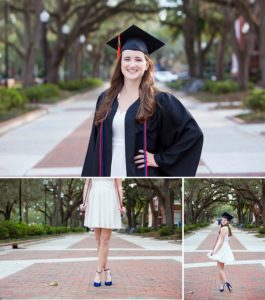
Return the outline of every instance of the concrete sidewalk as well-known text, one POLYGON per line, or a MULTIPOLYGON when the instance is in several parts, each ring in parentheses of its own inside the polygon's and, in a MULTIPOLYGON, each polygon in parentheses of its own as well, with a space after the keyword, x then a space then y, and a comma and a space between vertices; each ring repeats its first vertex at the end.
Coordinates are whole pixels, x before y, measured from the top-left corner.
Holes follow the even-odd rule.
POLYGON ((232 227, 232 236, 229 242, 236 260, 233 263, 225 265, 225 270, 228 277, 228 281, 232 283, 233 289, 231 295, 227 290, 223 293, 219 293, 219 281, 217 272, 216 263, 207 257, 207 253, 210 252, 214 245, 218 234, 219 227, 216 224, 198 231, 185 239, 184 244, 185 253, 184 254, 184 275, 185 299, 207 299, 211 300, 218 299, 238 299, 243 300, 260 299, 264 299, 265 287, 264 289, 265 267, 265 239, 260 239, 251 234, 232 227))
POLYGON ((232 120, 235 115, 245 112, 247 110, 239 109, 216 109, 217 103, 202 103, 193 97, 181 93, 173 92, 192 113, 201 127, 204 134, 204 145, 202 153, 201 162, 197 172, 197 176, 212 177, 249 177, 256 176, 258 177, 265 176, 265 123, 253 124, 240 124, 232 120))
POLYGON ((54 299, 58 298, 63 299, 133 299, 137 298, 144 299, 181 299, 182 293, 182 259, 181 246, 167 242, 146 238, 135 237, 123 234, 113 233, 109 257, 109 263, 113 277, 113 285, 109 287, 104 285, 99 288, 94 288, 93 283, 96 267, 97 254, 94 233, 87 233, 66 236, 55 240, 27 245, 25 249, 12 250, 0 249, 0 267, 1 271, 0 282, 0 298, 54 299), (52 282, 57 282, 58 286, 48 286, 52 282))

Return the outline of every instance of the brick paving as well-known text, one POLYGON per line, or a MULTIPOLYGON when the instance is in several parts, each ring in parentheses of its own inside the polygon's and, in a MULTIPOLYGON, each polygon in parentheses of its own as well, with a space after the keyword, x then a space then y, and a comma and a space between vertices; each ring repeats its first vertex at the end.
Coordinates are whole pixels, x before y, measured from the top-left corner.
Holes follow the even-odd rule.
MULTIPOLYGON (((214 246, 216 242, 216 240, 218 236, 218 230, 214 229, 208 236, 200 245, 197 249, 200 250, 212 249, 214 246)), ((245 250, 246 249, 234 235, 233 234, 229 240, 230 247, 233 249, 241 250, 245 250)), ((232 229, 232 235, 233 233, 233 227, 232 229)))
POLYGON ((256 300, 265 299, 265 288, 264 284, 265 274, 265 242, 253 236, 236 229, 232 229, 233 235, 229 241, 235 257, 235 262, 224 267, 229 281, 234 288, 231 294, 226 288, 224 293, 219 293, 220 284, 215 261, 210 260, 207 256, 208 251, 212 249, 215 242, 218 230, 217 226, 211 225, 211 226, 195 233, 194 236, 190 236, 186 238, 185 242, 191 250, 184 253, 184 259, 185 263, 184 268, 184 291, 185 299, 190 300, 196 299, 205 300, 225 299, 256 300), (247 242, 252 241, 251 245, 247 242), (202 240, 196 237, 202 237, 202 240))
POLYGON ((61 142, 55 147, 38 163, 33 168, 47 168, 78 167, 83 165, 88 144, 91 128, 93 117, 86 120, 75 130, 69 135, 61 142))
POLYGON ((250 265, 230 265, 225 268, 228 278, 234 288, 231 294, 230 294, 227 289, 221 294, 218 289, 220 285, 217 275, 216 267, 206 267, 185 269, 185 299, 204 300, 208 299, 211 300, 219 299, 260 300, 264 300, 265 290, 264 286, 265 268, 260 264, 254 264, 250 265))
POLYGON ((155 262, 142 260, 138 262, 130 261, 117 261, 111 262, 111 266, 113 275, 113 286, 109 287, 105 286, 98 288, 94 288, 91 284, 93 280, 97 263, 86 262, 42 264, 36 264, 14 275, 0 281, 0 285, 1 297, 22 299, 29 298, 41 299, 46 298, 53 299, 57 298, 64 299, 78 299, 82 298, 93 299, 103 299, 114 298, 118 299, 129 298, 139 298, 176 299, 181 297, 181 277, 177 274, 181 274, 181 265, 173 261, 164 261, 156 260, 155 262), (47 286, 49 283, 57 280, 59 286, 47 286), (23 286, 23 289, 19 289, 18 286, 23 286))
MULTIPOLYGON (((54 251, 24 251, 20 249, 20 250, 3 255, 0 256, 0 261, 15 260, 50 259, 76 258, 94 257, 98 256, 97 255, 97 251, 75 251, 71 250, 67 251, 58 250, 54 251)), ((147 251, 149 250, 142 251, 132 250, 134 251, 123 250, 113 251, 111 250, 109 254, 110 257, 121 256, 177 256, 181 256, 181 251, 147 251)))
MULTIPOLYGON (((125 240, 121 238, 116 236, 112 236, 111 241, 112 244, 116 246, 114 247, 121 248, 140 248, 138 249, 144 248, 140 246, 125 240)), ((85 248, 96 248, 96 244, 95 239, 88 236, 81 241, 74 244, 69 247, 68 248, 68 249, 85 248)))
MULTIPOLYGON (((167 250, 165 246, 163 250, 154 250, 148 249, 148 240, 142 239, 136 244, 132 238, 129 242, 130 237, 123 239, 124 235, 114 234, 111 241, 110 257, 109 262, 113 277, 113 286, 109 287, 104 285, 99 288, 93 288, 93 283, 96 267, 96 255, 94 237, 93 233, 73 237, 72 242, 67 241, 67 236, 63 239, 51 242, 28 245, 26 249, 9 250, 5 253, 0 254, 0 268, 5 264, 14 263, 18 265, 27 259, 29 264, 20 270, 0 280, 0 299, 116 299, 181 299, 182 293, 182 265, 176 257, 181 257, 181 247, 176 245, 176 250, 172 251, 172 244, 167 250), (52 282, 57 282, 58 286, 48 286, 52 282), (61 250, 57 249, 61 243, 61 250)), ((157 245, 161 248, 163 242, 157 241, 157 245)))

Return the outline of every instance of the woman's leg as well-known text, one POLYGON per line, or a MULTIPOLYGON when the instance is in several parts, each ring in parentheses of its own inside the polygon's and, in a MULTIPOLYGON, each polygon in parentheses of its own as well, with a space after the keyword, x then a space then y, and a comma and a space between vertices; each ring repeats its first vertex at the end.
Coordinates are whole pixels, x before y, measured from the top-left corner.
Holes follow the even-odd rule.
MULTIPOLYGON (((101 230, 103 229, 99 228, 94 228, 95 238, 96 239, 97 251, 99 253, 100 244, 101 230)), ((101 272, 100 268, 99 270, 98 268, 97 270, 94 281, 96 283, 100 283, 101 281, 101 277, 99 272, 101 272)))
POLYGON ((218 272, 220 281, 221 281, 221 284, 225 284, 223 283, 227 282, 227 278, 224 270, 224 263, 217 261, 218 272))
POLYGON ((97 251, 99 251, 100 246, 100 242, 101 230, 103 229, 99 228, 94 228, 96 243, 97 247, 97 251))
POLYGON ((98 255, 98 270, 102 270, 107 268, 107 259, 109 250, 111 234, 112 233, 112 229, 101 228, 100 243, 100 245, 98 255))

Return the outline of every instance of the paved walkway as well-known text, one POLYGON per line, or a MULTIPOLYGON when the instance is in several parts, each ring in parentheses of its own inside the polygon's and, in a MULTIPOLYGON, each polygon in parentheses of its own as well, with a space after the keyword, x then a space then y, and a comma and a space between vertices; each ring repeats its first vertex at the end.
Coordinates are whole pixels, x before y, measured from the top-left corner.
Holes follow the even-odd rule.
MULTIPOLYGON (((101 90, 105 89, 108 85, 104 87, 75 97, 70 101, 48 107, 49 113, 31 122, 0 136, 0 176, 80 176, 89 138, 96 100, 101 90)), ((265 124, 246 125, 236 123, 230 118, 244 110, 214 109, 215 104, 211 103, 205 104, 201 103, 192 97, 187 96, 182 93, 173 92, 191 112, 202 128, 205 138, 201 161, 198 169, 197 176, 218 177, 226 176, 237 177, 265 176, 265 124)))
POLYGON ((68 235, 65 237, 40 243, 26 244, 24 249, 11 250, 0 248, 0 299, 26 299, 53 299, 57 298, 64 299, 147 299, 181 299, 182 293, 182 263, 181 246, 170 242, 113 233, 109 258, 109 264, 111 268, 113 277, 113 286, 109 287, 104 285, 98 289, 92 286, 96 267, 97 253, 93 233, 85 234, 68 235), (58 286, 49 286, 53 282, 57 282, 58 286))
POLYGON ((219 228, 216 224, 209 227, 201 230, 186 238, 184 244, 185 249, 184 258, 185 263, 184 268, 185 299, 215 300, 216 299, 236 299, 241 300, 264 299, 265 291, 264 281, 265 275, 265 239, 259 239, 253 235, 237 229, 232 229, 233 235, 230 240, 230 244, 235 258, 235 263, 224 266, 229 280, 234 288, 231 295, 226 289, 224 293, 219 293, 219 281, 217 272, 216 263, 207 257, 207 253, 211 250, 215 243, 218 233, 219 228))

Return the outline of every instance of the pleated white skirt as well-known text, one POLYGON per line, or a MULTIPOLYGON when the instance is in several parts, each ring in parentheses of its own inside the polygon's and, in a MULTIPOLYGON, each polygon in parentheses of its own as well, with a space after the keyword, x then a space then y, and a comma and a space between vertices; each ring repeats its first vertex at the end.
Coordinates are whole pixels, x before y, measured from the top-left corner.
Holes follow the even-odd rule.
POLYGON ((90 192, 88 196, 88 203, 85 214, 84 226, 91 228, 102 228, 117 229, 121 228, 121 215, 120 210, 119 199, 115 184, 115 179, 109 178, 92 178, 92 186, 90 192))
POLYGON ((235 259, 229 244, 228 242, 228 238, 226 237, 224 242, 222 246, 216 254, 212 255, 208 254, 208 256, 210 259, 224 263, 226 263, 225 264, 234 262, 235 259))

